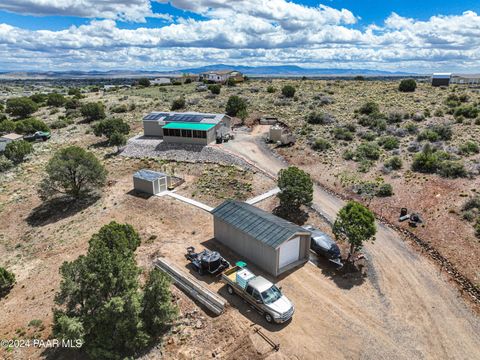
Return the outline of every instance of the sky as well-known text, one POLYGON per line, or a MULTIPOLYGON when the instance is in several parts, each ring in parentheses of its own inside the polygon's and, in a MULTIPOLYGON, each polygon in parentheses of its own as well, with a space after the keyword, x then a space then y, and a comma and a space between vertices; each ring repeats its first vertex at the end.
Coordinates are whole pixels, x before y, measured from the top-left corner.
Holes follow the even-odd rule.
POLYGON ((266 65, 296 65, 308 68, 336 68, 363 69, 428 73, 439 71, 472 73, 480 71, 480 1, 412 0, 325 0, 321 2, 312 0, 42 0, 0 0, 0 71, 25 70, 35 71, 96 70, 170 70, 217 64, 261 66, 266 65))

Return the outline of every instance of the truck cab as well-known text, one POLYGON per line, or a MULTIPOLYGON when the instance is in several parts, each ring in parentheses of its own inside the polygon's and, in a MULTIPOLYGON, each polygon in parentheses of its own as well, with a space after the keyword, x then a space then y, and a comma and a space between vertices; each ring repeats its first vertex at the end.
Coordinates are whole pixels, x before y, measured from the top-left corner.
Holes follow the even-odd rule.
POLYGON ((292 318, 294 311, 294 307, 290 300, 286 297, 276 285, 261 276, 256 276, 247 269, 236 267, 226 271, 222 275, 222 281, 227 284, 227 290, 230 295, 236 294, 242 297, 260 313, 264 316, 267 322, 284 323, 292 318))

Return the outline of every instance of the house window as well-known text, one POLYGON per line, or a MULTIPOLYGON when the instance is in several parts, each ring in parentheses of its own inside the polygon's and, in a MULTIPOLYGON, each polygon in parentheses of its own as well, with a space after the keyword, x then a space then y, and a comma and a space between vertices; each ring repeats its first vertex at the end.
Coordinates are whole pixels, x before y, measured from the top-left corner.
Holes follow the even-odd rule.
POLYGON ((163 132, 164 136, 171 136, 170 133, 170 129, 163 129, 163 132))
POLYGON ((193 132, 193 137, 196 138, 206 138, 207 136, 206 137, 206 133, 205 131, 195 130, 193 132))
POLYGON ((192 137, 192 130, 182 130, 181 133, 182 133, 182 137, 188 137, 188 138, 192 137))

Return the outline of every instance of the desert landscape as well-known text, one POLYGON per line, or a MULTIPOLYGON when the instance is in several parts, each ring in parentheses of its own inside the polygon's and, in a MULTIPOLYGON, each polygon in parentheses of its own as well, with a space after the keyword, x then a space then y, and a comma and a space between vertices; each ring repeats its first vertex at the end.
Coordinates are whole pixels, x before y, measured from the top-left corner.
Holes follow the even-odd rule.
MULTIPOLYGON (((479 91, 468 86, 432 87, 428 80, 418 80, 415 92, 400 92, 398 79, 372 80, 362 78, 346 80, 252 79, 230 86, 222 85, 219 94, 198 90, 195 82, 164 86, 142 85, 104 90, 95 85, 77 88, 74 82, 55 88, 66 100, 57 106, 42 102, 31 116, 45 123, 52 133, 48 141, 33 143, 33 152, 18 164, 6 166, 1 172, 0 191, 1 265, 15 274, 16 284, 1 300, 0 325, 2 339, 50 338, 55 294, 60 290, 60 265, 86 253, 91 236, 111 221, 131 224, 140 234, 141 244, 134 255, 142 271, 141 282, 157 257, 164 257, 226 299, 228 305, 223 315, 214 316, 172 284, 173 299, 180 314, 158 344, 148 350, 139 358, 227 358, 243 359, 338 358, 472 359, 478 356, 480 323, 478 318, 480 278, 479 201, 480 155, 477 147, 480 138, 479 91), (228 198, 244 201, 276 188, 279 169, 294 165, 308 173, 314 181, 313 205, 305 208, 308 223, 333 236, 332 225, 345 199, 353 199, 369 207, 380 220, 375 241, 366 245, 367 274, 347 276, 334 270, 326 260, 312 256, 310 261, 276 279, 249 262, 251 269, 280 285, 297 309, 291 322, 280 325, 269 324, 239 297, 231 297, 217 277, 199 277, 183 256, 188 245, 218 251, 233 264, 242 258, 214 239, 212 217, 208 212, 168 196, 144 196, 133 190, 132 174, 144 168, 165 172, 185 180, 175 192, 215 208, 228 198), (170 111, 174 100, 184 99, 183 112, 224 113, 230 96, 238 96, 245 101, 247 111, 233 118, 233 141, 208 145, 208 162, 200 155, 178 150, 150 152, 129 141, 125 145, 113 146, 94 134, 96 121, 87 121, 81 111, 82 104, 103 103, 106 118, 118 118, 129 125, 128 139, 143 134, 142 118, 151 111, 170 111), (42 201, 39 187, 49 160, 56 151, 74 145, 90 151, 100 160, 107 172, 106 184, 94 199, 77 203, 42 201), (446 156, 448 169, 437 166, 435 171, 425 171, 412 165, 427 143, 446 156), (274 118, 285 132, 294 135, 295 144, 281 145, 269 141, 270 125, 261 125, 261 118, 274 118), (419 214, 423 222, 414 228, 398 220, 402 207, 419 214), (446 267, 407 235, 415 235, 448 261, 450 267, 446 267), (258 327, 281 347, 276 351, 254 330, 258 327), (287 84, 296 90, 292 98, 281 93, 287 84), (66 109, 65 102, 76 99, 77 106, 66 109)), ((31 348, 1 348, 3 358, 83 358, 84 354, 68 350, 31 348)), ((274 195, 256 204, 270 213, 280 204, 274 195)), ((1 85, 3 90, 22 95, 22 86, 6 82, 1 85)), ((1 123, 19 121, 7 115, 1 123)), ((348 252, 348 245, 340 242, 342 253, 348 252)))

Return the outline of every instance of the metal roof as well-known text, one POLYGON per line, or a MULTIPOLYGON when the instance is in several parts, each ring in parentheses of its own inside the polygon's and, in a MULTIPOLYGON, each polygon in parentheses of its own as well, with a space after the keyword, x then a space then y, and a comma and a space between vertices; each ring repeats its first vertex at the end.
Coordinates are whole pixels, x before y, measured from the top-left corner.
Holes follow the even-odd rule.
POLYGON ((16 140, 24 138, 22 137, 24 136, 19 134, 13 133, 8 133, 10 134, 2 135, 0 138, 8 140, 16 140))
POLYGON ((167 176, 166 174, 159 172, 146 169, 141 169, 134 174, 134 177, 137 178, 149 181, 153 181, 163 177, 167 176))
POLYGON ((304 234, 308 235, 311 233, 301 227, 251 205, 246 203, 233 200, 227 200, 211 211, 213 215, 241 231, 247 234, 268 246, 276 248, 296 234, 304 234))
POLYGON ((444 78, 449 78, 453 75, 450 73, 433 73, 432 77, 435 78, 441 78, 446 79, 444 78))
POLYGON ((215 114, 192 112, 186 112, 182 113, 172 112, 152 112, 143 118, 144 121, 155 121, 172 122, 195 123, 202 123, 217 124, 227 115, 223 114, 215 114))
POLYGON ((215 126, 215 124, 195 123, 183 123, 171 122, 164 126, 163 125, 163 129, 181 129, 196 130, 207 131, 211 129, 211 128, 215 126))

